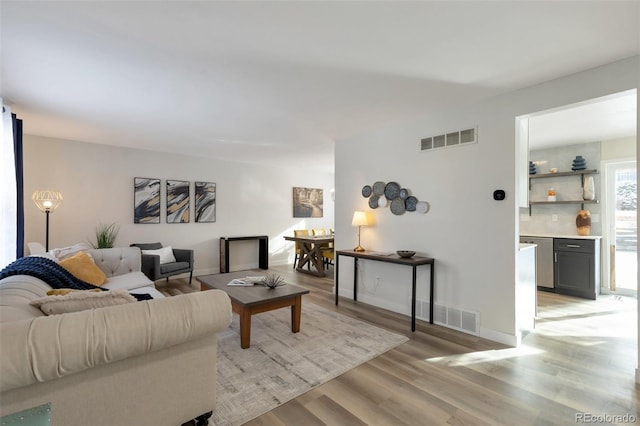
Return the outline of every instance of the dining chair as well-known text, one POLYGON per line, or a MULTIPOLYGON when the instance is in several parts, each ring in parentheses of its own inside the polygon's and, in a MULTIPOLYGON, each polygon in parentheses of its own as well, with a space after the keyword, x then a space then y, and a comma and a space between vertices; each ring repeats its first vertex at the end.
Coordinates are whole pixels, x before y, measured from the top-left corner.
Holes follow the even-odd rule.
MULTIPOLYGON (((302 253, 301 246, 302 243, 296 241, 295 244, 295 255, 294 260, 293 269, 296 269, 296 265, 299 261, 302 253)), ((294 230, 294 236, 297 237, 301 237, 310 236, 310 231, 306 229, 302 229, 304 230, 294 230)), ((308 268, 309 270, 310 268, 310 264, 307 264, 308 268)))
POLYGON ((323 262, 325 269, 329 269, 329 265, 333 265, 335 254, 333 246, 328 248, 322 249, 321 252, 323 258, 323 262))
MULTIPOLYGON (((323 264, 327 270, 329 265, 333 264, 334 256, 334 244, 332 243, 321 244, 321 251, 323 259, 323 264)), ((328 230, 323 228, 313 228, 312 231, 314 236, 333 236, 333 229, 328 230)))

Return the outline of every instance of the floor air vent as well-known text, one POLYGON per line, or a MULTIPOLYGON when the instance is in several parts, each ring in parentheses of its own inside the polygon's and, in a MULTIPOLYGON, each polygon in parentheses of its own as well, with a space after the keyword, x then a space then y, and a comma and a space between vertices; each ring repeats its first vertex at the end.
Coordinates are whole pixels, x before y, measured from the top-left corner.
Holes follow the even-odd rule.
MULTIPOLYGON (((434 304, 434 323, 475 335, 479 335, 479 319, 476 312, 466 311, 460 309, 434 304)), ((429 317, 429 301, 417 300, 416 307, 416 316, 423 320, 428 321, 429 317)))
POLYGON ((420 142, 420 151, 426 151, 464 145, 473 143, 477 143, 477 128, 470 128, 462 130, 439 135, 423 138, 420 142))

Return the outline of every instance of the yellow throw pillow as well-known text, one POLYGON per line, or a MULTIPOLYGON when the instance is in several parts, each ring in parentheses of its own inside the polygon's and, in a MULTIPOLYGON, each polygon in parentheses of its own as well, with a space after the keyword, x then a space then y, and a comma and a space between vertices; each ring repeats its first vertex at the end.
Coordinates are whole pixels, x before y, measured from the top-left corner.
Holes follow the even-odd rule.
POLYGON ((77 278, 94 285, 99 286, 103 284, 107 281, 107 277, 101 269, 96 266, 92 258, 85 252, 79 252, 71 257, 60 261, 59 264, 77 278))
MULTIPOLYGON (((59 289, 54 289, 47 291, 47 296, 65 295, 75 291, 82 291, 84 290, 79 290, 67 288, 63 288, 59 289)), ((96 292, 100 292, 103 290, 97 289, 93 289, 91 290, 85 290, 87 291, 96 292)))

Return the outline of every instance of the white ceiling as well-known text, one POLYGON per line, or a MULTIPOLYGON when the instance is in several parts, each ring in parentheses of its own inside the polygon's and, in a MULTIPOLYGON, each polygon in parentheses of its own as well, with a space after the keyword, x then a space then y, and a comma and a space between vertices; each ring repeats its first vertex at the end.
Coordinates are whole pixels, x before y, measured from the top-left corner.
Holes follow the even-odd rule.
POLYGON ((530 149, 536 149, 585 143, 597 141, 607 141, 635 136, 637 129, 637 90, 631 91, 592 100, 575 105, 568 105, 557 110, 536 114, 529 119, 529 143, 530 149))
POLYGON ((333 171, 333 144, 347 137, 428 114, 435 109, 473 101, 640 54, 640 2, 542 2, 459 2, 233 1, 41 2, 1 1, 1 97, 24 121, 25 133, 114 145, 271 164, 296 163, 318 170, 333 171))

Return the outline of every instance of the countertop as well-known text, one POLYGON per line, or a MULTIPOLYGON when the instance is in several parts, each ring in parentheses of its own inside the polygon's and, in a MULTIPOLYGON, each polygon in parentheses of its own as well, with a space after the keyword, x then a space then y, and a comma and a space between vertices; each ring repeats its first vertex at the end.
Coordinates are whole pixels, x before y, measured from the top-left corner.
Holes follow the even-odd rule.
POLYGON ((548 234, 542 234, 529 233, 525 234, 521 234, 520 237, 540 237, 555 238, 578 239, 586 239, 597 240, 602 238, 602 236, 593 236, 595 235, 588 236, 570 235, 548 234))
POLYGON ((520 243, 519 245, 519 249, 520 251, 523 250, 536 247, 537 245, 538 244, 520 243))

